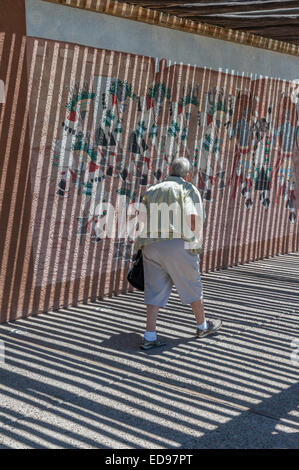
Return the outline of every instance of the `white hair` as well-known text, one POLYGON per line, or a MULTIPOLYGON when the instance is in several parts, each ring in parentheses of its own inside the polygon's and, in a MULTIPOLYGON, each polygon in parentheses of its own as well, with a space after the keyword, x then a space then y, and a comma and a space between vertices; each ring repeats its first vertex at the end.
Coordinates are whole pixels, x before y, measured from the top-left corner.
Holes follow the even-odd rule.
POLYGON ((178 176, 183 178, 191 171, 190 166, 191 168, 190 162, 187 158, 183 157, 179 157, 181 158, 177 158, 171 163, 170 172, 170 176, 178 176))

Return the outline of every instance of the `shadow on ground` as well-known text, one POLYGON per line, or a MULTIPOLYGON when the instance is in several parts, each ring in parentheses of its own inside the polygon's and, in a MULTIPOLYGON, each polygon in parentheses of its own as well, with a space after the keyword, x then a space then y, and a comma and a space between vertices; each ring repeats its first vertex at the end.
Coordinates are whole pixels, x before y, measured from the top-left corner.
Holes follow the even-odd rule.
POLYGON ((189 308, 181 305, 177 293, 173 293, 166 309, 162 310, 158 320, 159 335, 168 342, 166 346, 154 351, 144 352, 139 347, 145 320, 143 297, 140 293, 134 293, 37 316, 0 326, 0 338, 5 343, 5 363, 0 366, 0 448, 100 448, 104 449, 135 448, 181 448, 185 449, 222 448, 299 448, 299 364, 294 360, 299 336, 298 276, 299 253, 279 257, 204 275, 203 280, 207 318, 223 318, 223 328, 216 337, 197 340, 194 336, 194 321, 189 308))

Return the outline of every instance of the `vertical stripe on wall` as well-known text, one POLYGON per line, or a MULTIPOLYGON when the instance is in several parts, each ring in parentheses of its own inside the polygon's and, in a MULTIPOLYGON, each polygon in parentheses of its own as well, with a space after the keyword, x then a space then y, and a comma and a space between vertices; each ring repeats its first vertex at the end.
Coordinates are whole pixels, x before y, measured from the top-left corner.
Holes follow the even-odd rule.
POLYGON ((298 221, 295 210, 295 177, 298 155, 298 116, 291 82, 245 74, 240 75, 180 64, 167 65, 166 60, 161 60, 157 71, 153 58, 53 41, 24 37, 18 42, 14 36, 3 33, 0 37, 0 78, 8 85, 5 103, 0 105, 0 139, 2 152, 1 195, 6 211, 2 213, 1 247, 3 256, 1 278, 2 295, 1 302, 2 321, 76 303, 80 301, 127 290, 126 274, 133 251, 134 234, 121 231, 123 225, 115 218, 117 233, 109 238, 105 237, 105 223, 111 224, 109 204, 115 207, 123 205, 133 219, 147 187, 164 179, 174 156, 185 156, 192 162, 194 183, 201 192, 207 215, 202 263, 203 271, 254 260, 298 249, 298 221))

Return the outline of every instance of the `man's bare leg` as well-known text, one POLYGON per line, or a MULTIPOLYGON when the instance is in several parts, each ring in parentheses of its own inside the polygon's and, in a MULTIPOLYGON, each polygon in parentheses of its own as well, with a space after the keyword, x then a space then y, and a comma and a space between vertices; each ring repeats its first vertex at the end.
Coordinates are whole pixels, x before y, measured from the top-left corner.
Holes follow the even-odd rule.
POLYGON ((194 301, 191 305, 197 323, 196 334, 198 338, 204 337, 217 332, 222 325, 222 321, 218 319, 214 320, 206 320, 204 310, 203 299, 199 299, 201 300, 194 301))
POLYGON ((203 324, 205 320, 205 316, 204 309, 203 299, 199 299, 201 300, 197 300, 191 303, 191 307, 196 319, 197 325, 199 325, 203 324))
POLYGON ((147 305, 147 317, 146 330, 149 332, 155 332, 156 330, 156 324, 159 311, 160 307, 158 306, 151 305, 147 305))
POLYGON ((152 305, 146 305, 147 311, 147 315, 146 330, 144 334, 144 340, 140 347, 146 350, 151 348, 156 347, 164 346, 166 343, 162 341, 157 339, 156 328, 156 324, 159 311, 160 307, 152 305))

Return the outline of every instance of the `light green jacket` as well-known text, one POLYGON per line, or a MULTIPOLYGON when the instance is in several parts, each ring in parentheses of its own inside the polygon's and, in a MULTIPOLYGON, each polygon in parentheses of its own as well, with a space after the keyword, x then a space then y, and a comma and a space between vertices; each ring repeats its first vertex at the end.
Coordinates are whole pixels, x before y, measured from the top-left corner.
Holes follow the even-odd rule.
POLYGON ((176 238, 180 238, 186 241, 186 249, 193 253, 200 253, 202 246, 202 236, 203 224, 206 217, 200 193, 194 185, 177 176, 169 176, 162 182, 150 187, 147 191, 143 200, 146 210, 146 216, 147 222, 139 237, 135 241, 135 250, 141 249, 145 246, 158 241, 176 238), (187 216, 193 214, 199 216, 200 220, 200 226, 196 228, 195 232, 192 232, 187 221, 187 216))

